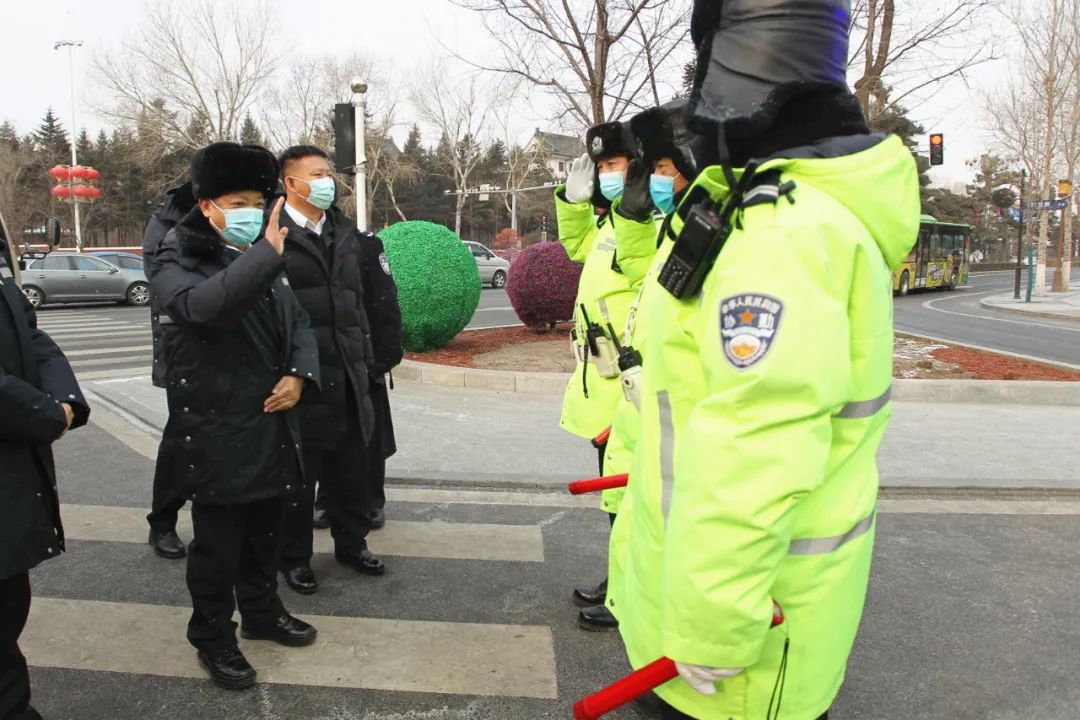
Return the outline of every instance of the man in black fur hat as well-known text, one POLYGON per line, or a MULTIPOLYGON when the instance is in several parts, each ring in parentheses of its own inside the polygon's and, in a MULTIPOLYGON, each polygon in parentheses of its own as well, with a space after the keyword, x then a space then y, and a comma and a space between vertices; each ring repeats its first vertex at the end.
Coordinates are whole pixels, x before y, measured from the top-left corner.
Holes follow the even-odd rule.
POLYGON ((232 616, 237 604, 242 617, 241 633, 246 639, 269 640, 292 647, 313 644, 317 630, 287 613, 276 591, 286 497, 303 481, 300 429, 293 410, 306 384, 319 388, 317 344, 306 315, 283 277, 286 228, 278 227, 282 200, 277 203, 263 232, 264 199, 275 194, 278 164, 269 152, 259 146, 216 143, 197 151, 191 165, 192 188, 198 203, 166 237, 153 261, 152 288, 174 329, 163 337, 169 415, 160 451, 191 500, 194 537, 188 549, 187 581, 194 607, 186 635, 215 683, 228 690, 249 687, 257 675, 238 648, 232 616))

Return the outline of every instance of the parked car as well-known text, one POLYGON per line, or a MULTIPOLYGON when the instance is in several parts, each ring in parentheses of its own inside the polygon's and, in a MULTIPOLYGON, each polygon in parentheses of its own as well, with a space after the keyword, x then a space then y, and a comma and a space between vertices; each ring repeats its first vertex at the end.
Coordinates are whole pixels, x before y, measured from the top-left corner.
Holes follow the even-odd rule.
POLYGON ((489 284, 494 288, 505 288, 510 264, 507 260, 497 256, 484 245, 474 242, 465 242, 476 260, 482 283, 489 284))
POLYGON ((51 252, 43 256, 39 254, 27 259, 26 268, 22 275, 24 293, 35 308, 48 304, 112 301, 122 302, 133 305, 146 305, 149 301, 149 285, 141 266, 137 269, 123 269, 116 264, 112 264, 104 259, 93 255, 64 252, 51 252))

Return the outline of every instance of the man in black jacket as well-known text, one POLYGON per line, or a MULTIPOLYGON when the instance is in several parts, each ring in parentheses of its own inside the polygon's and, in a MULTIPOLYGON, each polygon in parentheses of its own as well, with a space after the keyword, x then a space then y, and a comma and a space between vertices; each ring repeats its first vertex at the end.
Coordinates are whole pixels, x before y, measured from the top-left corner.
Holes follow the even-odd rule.
MULTIPOLYGON (((152 507, 147 519, 150 527, 149 542, 157 555, 169 559, 182 559, 187 552, 176 531, 177 516, 186 501, 174 478, 173 469, 162 461, 160 450, 154 473, 152 507)), ((148 279, 152 279, 153 261, 167 233, 181 221, 196 204, 189 181, 168 191, 163 201, 151 217, 144 232, 143 255, 145 273, 148 279)), ((151 291, 151 325, 153 345, 152 383, 157 387, 164 388, 166 373, 161 351, 163 328, 161 315, 162 309, 157 297, 151 291)), ((166 327, 170 324, 167 314, 164 319, 166 327)))
POLYGON ((282 569, 288 584, 299 593, 310 594, 317 591, 317 581, 309 565, 313 554, 312 523, 316 481, 321 485, 338 561, 370 576, 383 574, 386 565, 369 551, 366 540, 372 515, 366 488, 367 444, 372 437, 374 418, 369 389, 369 372, 375 361, 365 307, 361 257, 365 235, 333 205, 335 189, 327 154, 314 146, 297 146, 286 150, 279 159, 287 199, 280 221, 289 230, 284 255, 290 284, 310 318, 317 338, 323 383, 320 393, 306 393, 299 406, 308 479, 289 508, 282 569))
POLYGON ((262 234, 264 198, 273 196, 277 181, 277 160, 264 148, 217 142, 196 152, 191 165, 192 187, 199 204, 167 236, 154 260, 151 284, 172 327, 163 337, 169 415, 161 446, 162 461, 176 468, 178 480, 192 501, 194 537, 188 550, 187 582, 194 608, 186 634, 215 683, 229 690, 252 686, 257 675, 238 648, 232 614, 239 604, 244 638, 270 640, 289 646, 309 645, 316 639, 316 629, 287 613, 276 591, 286 497, 304 482, 298 419, 293 409, 307 383, 312 392, 318 391, 319 371, 316 342, 307 317, 283 277, 285 229, 279 227, 280 201, 262 234))
POLYGON ((28 571, 46 559, 57 557, 65 549, 51 444, 71 429, 85 424, 90 413, 67 359, 47 334, 37 329, 34 311, 10 275, 10 262, 4 240, 0 237, 0 719, 40 720, 41 716, 30 706, 30 685, 26 662, 17 644, 28 616, 31 596, 28 571))

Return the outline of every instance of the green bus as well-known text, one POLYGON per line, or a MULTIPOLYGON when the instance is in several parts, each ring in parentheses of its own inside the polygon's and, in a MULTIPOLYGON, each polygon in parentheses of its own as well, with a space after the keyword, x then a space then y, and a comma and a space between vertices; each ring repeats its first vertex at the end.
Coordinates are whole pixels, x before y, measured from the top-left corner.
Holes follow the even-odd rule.
POLYGON ((936 218, 923 214, 917 241, 911 252, 893 273, 893 287, 895 293, 905 297, 911 289, 932 288, 943 288, 951 290, 967 281, 968 261, 972 228, 968 225, 939 222, 936 218))

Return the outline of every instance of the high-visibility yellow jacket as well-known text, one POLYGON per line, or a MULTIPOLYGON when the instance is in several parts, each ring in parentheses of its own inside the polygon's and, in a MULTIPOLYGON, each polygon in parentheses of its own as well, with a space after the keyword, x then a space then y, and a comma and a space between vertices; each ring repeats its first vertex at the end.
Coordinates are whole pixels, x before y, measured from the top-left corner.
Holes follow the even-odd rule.
MULTIPOLYGON (((910 152, 899 139, 866 136, 833 140, 764 164, 795 184, 788 199, 746 207, 698 296, 682 302, 663 290, 643 305, 645 344, 641 427, 629 488, 616 526, 628 522, 624 566, 616 603, 622 636, 632 665, 638 668, 662 656, 702 666, 747 670, 719 684, 716 696, 702 696, 678 679, 657 689, 664 701, 696 719, 765 719, 774 689, 783 684, 783 720, 813 720, 829 708, 838 692, 861 616, 871 561, 877 488, 876 451, 889 420, 893 338, 891 272, 915 242, 920 215, 917 173, 910 152), (773 600, 783 607, 786 623, 770 630, 773 600)), ((722 170, 713 166, 695 181, 716 200, 728 194, 722 170)))
MULTIPOLYGON (((575 325, 580 344, 584 344, 588 329, 580 306, 585 306, 590 321, 601 326, 609 337, 608 324, 620 333, 626 322, 627 314, 655 252, 655 232, 618 233, 625 237, 617 243, 616 227, 640 225, 611 212, 597 218, 590 202, 570 203, 563 199, 561 186, 555 193, 559 238, 573 261, 584 264, 575 305, 575 325)), ((595 438, 610 426, 616 403, 623 394, 618 377, 601 377, 594 362, 584 363, 579 361, 565 391, 560 426, 571 433, 587 439, 595 438)))

